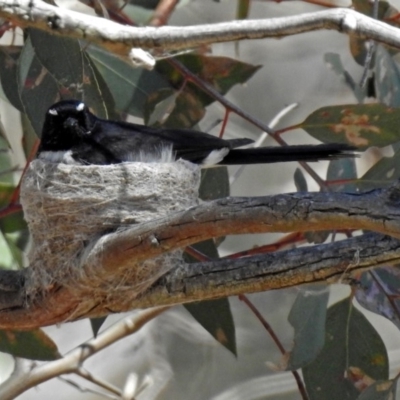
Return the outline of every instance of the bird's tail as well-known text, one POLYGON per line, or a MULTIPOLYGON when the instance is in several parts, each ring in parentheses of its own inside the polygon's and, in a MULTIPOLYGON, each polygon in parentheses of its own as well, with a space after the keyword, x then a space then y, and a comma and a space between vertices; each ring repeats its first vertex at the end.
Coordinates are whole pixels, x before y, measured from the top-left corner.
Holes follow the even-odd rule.
POLYGON ((343 158, 353 158, 358 156, 355 152, 358 148, 345 144, 341 144, 332 144, 310 145, 300 145, 277 147, 265 147, 250 149, 232 149, 219 164, 227 165, 250 164, 257 164, 282 162, 297 161, 314 162, 322 160, 333 160, 343 158))

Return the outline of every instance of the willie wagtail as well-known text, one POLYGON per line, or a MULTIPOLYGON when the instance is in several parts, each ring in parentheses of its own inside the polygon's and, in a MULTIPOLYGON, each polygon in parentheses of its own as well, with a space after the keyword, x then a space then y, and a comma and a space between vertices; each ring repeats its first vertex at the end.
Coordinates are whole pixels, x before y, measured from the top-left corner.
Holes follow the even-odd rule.
POLYGON ((329 160, 347 157, 354 157, 355 147, 344 144, 301 145, 278 147, 269 147, 242 149, 236 148, 253 143, 252 139, 221 139, 206 133, 185 129, 172 129, 154 128, 138 124, 100 119, 90 112, 88 108, 83 102, 75 100, 68 100, 58 102, 49 108, 46 114, 42 133, 41 142, 36 156, 47 161, 80 164, 96 164, 103 165, 116 163, 140 161, 145 162, 170 162, 181 158, 191 162, 204 165, 219 164, 227 165, 269 163, 295 161, 310 161, 329 160))

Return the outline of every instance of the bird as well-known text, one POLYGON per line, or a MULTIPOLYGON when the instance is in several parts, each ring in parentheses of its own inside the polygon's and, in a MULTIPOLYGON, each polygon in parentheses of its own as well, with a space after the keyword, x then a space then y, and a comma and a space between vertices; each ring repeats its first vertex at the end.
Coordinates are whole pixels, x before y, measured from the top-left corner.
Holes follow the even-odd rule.
POLYGON ((77 100, 62 100, 51 106, 46 113, 42 131, 41 140, 37 153, 37 159, 58 163, 88 165, 92 164, 101 165, 119 164, 125 162, 171 162, 181 159, 204 166, 211 165, 241 165, 299 161, 312 162, 322 160, 332 160, 347 157, 355 157, 356 148, 348 144, 338 143, 314 145, 298 145, 278 147, 266 147, 237 149, 255 142, 249 138, 223 139, 210 134, 189 129, 174 129, 158 128, 125 122, 102 119, 93 114, 84 102, 77 100))

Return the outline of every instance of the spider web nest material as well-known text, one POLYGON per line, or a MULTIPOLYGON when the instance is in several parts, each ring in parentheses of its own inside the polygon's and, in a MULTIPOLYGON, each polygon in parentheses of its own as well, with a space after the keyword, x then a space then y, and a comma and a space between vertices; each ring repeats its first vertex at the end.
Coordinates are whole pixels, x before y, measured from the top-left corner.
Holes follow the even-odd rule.
POLYGON ((21 201, 26 219, 32 236, 32 246, 28 256, 30 268, 27 296, 31 297, 56 285, 67 286, 80 292, 87 289, 91 295, 100 298, 111 298, 116 293, 134 299, 164 273, 182 262, 182 251, 174 251, 139 264, 134 262, 127 268, 115 267, 115 273, 112 277, 98 278, 101 261, 94 267, 87 268, 81 261, 84 251, 102 236, 146 221, 153 220, 198 204, 198 190, 200 182, 200 167, 182 160, 170 163, 126 163, 106 166, 90 165, 86 166, 50 163, 35 159, 26 171, 21 188, 21 201))

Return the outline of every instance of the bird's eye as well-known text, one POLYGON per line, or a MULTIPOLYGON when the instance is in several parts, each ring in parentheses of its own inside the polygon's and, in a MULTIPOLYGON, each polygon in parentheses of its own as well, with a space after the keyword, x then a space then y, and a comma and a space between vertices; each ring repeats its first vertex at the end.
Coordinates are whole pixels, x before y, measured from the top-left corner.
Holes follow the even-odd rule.
POLYGON ((79 112, 84 110, 85 106, 85 105, 84 103, 80 103, 76 106, 76 110, 79 111, 79 112))
POLYGON ((48 112, 50 114, 54 116, 57 116, 58 114, 57 110, 53 109, 49 109, 48 112))

